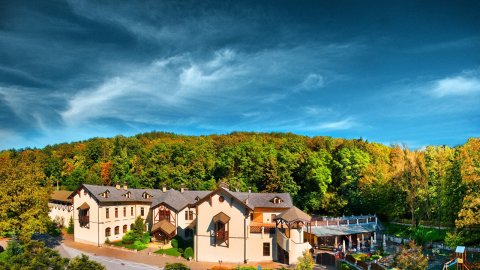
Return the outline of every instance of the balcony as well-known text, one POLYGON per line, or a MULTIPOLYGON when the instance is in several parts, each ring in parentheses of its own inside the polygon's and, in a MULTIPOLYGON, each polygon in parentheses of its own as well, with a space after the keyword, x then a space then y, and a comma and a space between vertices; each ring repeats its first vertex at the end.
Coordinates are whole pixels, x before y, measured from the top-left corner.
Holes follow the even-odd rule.
POLYGON ((79 221, 80 227, 84 227, 88 225, 89 223, 89 216, 79 216, 79 221))
POLYGON ((221 243, 227 241, 228 239, 228 231, 222 230, 215 232, 216 241, 217 243, 221 243))

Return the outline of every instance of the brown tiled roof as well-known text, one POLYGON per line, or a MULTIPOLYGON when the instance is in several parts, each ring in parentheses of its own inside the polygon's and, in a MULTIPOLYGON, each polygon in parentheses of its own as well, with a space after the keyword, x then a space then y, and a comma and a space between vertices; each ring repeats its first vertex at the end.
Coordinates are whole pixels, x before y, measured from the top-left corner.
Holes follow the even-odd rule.
POLYGON ((311 221, 311 216, 294 206, 276 216, 274 220, 278 220, 280 219, 285 221, 289 223, 292 222, 296 221, 309 222, 311 221))
POLYGON ((152 233, 159 231, 159 230, 168 235, 172 235, 176 230, 175 226, 167 220, 165 219, 164 219, 159 222, 154 224, 152 228, 152 233))
POLYGON ((53 192, 50 197, 50 201, 55 201, 67 203, 72 203, 72 200, 68 197, 73 193, 72 191, 58 190, 57 192, 57 190, 53 192))
POLYGON ((213 217, 213 220, 215 223, 219 221, 223 223, 224 224, 228 223, 230 221, 230 217, 224 213, 222 212, 221 212, 217 214, 213 217))

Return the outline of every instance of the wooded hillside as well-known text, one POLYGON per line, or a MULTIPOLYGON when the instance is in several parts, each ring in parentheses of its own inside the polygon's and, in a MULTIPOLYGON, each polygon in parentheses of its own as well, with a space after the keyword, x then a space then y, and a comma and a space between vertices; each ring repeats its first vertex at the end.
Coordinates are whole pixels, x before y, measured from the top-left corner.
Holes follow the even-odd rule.
MULTIPOLYGON (((112 185, 117 181, 127 182, 130 187, 160 188, 164 185, 177 189, 182 185, 190 189, 214 189, 221 180, 227 182, 231 189, 243 191, 274 192, 290 192, 296 205, 312 213, 330 215, 377 213, 381 218, 390 220, 402 218, 409 219, 414 225, 424 221, 462 228, 480 226, 480 139, 470 139, 465 145, 452 148, 445 146, 432 146, 416 151, 412 151, 402 146, 386 146, 361 140, 350 140, 325 137, 310 137, 281 133, 233 133, 228 135, 186 136, 156 132, 152 132, 131 137, 96 138, 81 142, 60 144, 39 149, 12 150, 0 152, 0 199, 0 223, 9 217, 5 196, 18 196, 18 185, 53 186, 58 180, 62 187, 73 190, 81 183, 112 185)), ((28 192, 37 192, 27 188, 23 188, 28 192)))

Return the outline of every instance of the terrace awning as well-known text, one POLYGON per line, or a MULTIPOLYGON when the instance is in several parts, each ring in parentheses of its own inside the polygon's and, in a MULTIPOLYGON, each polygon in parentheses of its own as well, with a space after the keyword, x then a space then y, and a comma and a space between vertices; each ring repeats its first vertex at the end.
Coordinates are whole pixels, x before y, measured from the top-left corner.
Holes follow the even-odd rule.
POLYGON ((346 225, 324 226, 318 226, 312 227, 312 233, 319 237, 335 236, 348 235, 364 233, 368 233, 376 231, 376 224, 353 224, 351 225, 346 225))

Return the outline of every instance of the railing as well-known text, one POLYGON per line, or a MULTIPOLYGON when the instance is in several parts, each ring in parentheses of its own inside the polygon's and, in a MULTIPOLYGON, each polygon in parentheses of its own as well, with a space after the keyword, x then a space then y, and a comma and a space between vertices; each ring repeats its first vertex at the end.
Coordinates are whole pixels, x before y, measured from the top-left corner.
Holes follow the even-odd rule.
POLYGON ((217 231, 215 235, 217 243, 218 242, 222 242, 226 240, 228 240, 228 231, 220 230, 221 231, 217 231))
POLYGON ((360 224, 373 223, 377 223, 377 219, 376 215, 369 215, 367 216, 354 216, 332 217, 314 217, 311 222, 312 226, 336 226, 347 225, 360 224))
POLYGON ((266 233, 271 234, 275 233, 275 227, 271 227, 257 226, 250 226, 250 233, 262 233, 262 229, 263 229, 263 233, 266 233))
POLYGON ((79 220, 80 226, 84 226, 88 224, 89 222, 89 216, 79 216, 79 220))
POLYGON ((284 250, 288 252, 289 250, 289 245, 290 239, 286 237, 287 236, 278 229, 276 229, 276 241, 279 246, 284 250))

